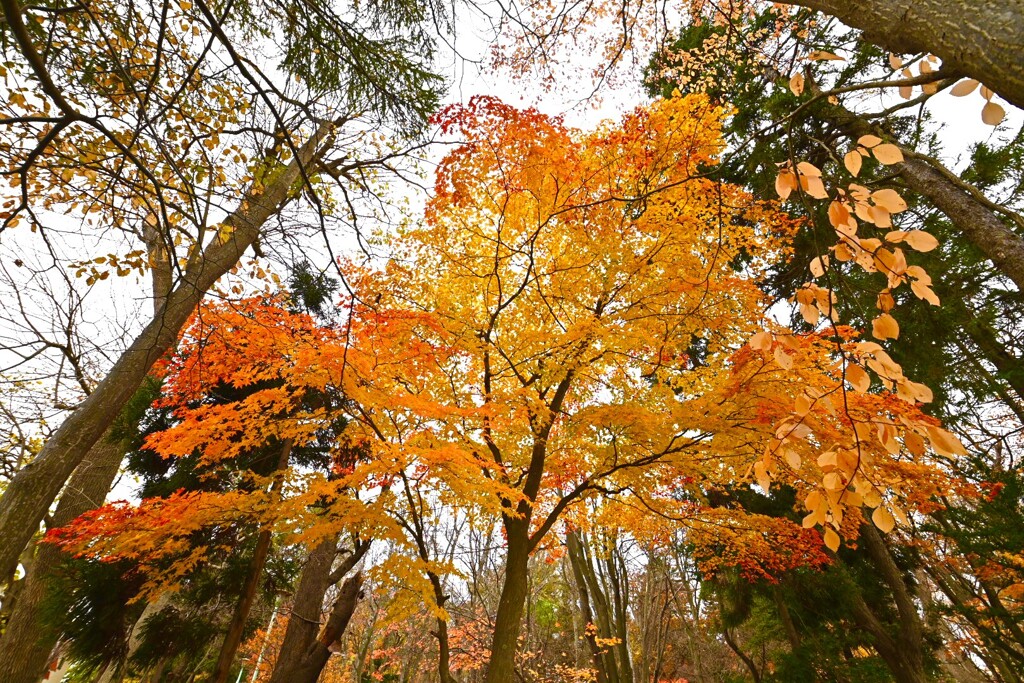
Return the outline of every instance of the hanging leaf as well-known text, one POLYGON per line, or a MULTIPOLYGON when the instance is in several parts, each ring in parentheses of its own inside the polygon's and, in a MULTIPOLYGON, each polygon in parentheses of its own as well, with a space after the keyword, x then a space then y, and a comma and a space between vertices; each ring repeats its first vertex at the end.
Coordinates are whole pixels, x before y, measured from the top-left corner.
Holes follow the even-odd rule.
POLYGON ((967 95, 974 91, 978 86, 979 82, 973 79, 965 79, 958 82, 950 91, 951 96, 962 97, 967 95))
POLYGON ((904 157, 900 148, 893 144, 885 143, 876 146, 871 150, 877 160, 884 165, 890 165, 904 161, 904 157))
POLYGON ((985 104, 982 110, 982 119, 985 124, 992 126, 998 125, 1005 117, 1005 111, 1002 106, 994 102, 990 101, 985 104))

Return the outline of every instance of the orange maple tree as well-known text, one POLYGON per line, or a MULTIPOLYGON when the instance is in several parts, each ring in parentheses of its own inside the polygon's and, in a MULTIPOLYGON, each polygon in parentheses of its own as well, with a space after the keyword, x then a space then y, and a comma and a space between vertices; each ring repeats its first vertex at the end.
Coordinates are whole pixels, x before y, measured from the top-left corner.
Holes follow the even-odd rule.
MULTIPOLYGON (((239 453, 271 438, 313 444, 322 425, 348 420, 335 451, 366 453, 329 476, 292 466, 279 493, 253 486, 249 492, 206 493, 101 509, 57 536, 77 553, 150 562, 176 552, 187 560, 159 570, 155 584, 178 581, 208 550, 187 547, 190 528, 247 516, 276 526, 293 542, 314 543, 343 527, 393 542, 394 551, 376 572, 402 579, 442 622, 447 616, 426 576, 450 574, 455 569, 417 551, 409 537, 409 511, 424 525, 424 497, 503 529, 508 554, 491 647, 488 681, 510 681, 526 595, 528 558, 559 523, 586 525, 583 500, 605 499, 603 523, 655 538, 662 523, 687 526, 699 546, 722 549, 708 565, 738 564, 756 575, 825 561, 819 536, 792 522, 715 509, 707 494, 719 487, 755 482, 767 495, 777 483, 798 489, 805 510, 804 528, 821 526, 824 544, 835 551, 842 536, 853 537, 867 515, 886 532, 911 509, 928 509, 935 495, 956 486, 935 464, 962 447, 919 407, 928 390, 905 379, 881 347, 842 327, 800 336, 764 320, 767 299, 756 283, 769 264, 783 257, 795 224, 772 203, 757 202, 740 188, 706 178, 721 149, 719 122, 724 112, 699 95, 666 99, 589 133, 570 129, 560 120, 482 96, 440 114, 439 125, 464 141, 443 160, 424 222, 397 233, 390 258, 382 266, 344 264, 353 292, 340 327, 322 327, 270 298, 207 306, 198 313, 177 356, 168 364, 167 400, 174 405, 179 425, 149 438, 147 446, 170 458, 199 452, 212 473, 239 453), (228 406, 205 403, 201 398, 220 382, 256 389, 228 406), (870 390, 870 378, 852 357, 883 377, 883 387, 870 390), (310 394, 339 396, 335 402, 309 401, 310 394)), ((828 310, 828 295, 807 304, 828 310)))

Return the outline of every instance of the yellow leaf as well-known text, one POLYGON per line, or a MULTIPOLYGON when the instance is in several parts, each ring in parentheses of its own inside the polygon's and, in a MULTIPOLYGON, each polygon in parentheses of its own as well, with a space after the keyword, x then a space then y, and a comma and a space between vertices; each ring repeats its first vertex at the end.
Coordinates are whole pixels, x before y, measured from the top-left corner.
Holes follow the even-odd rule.
POLYGON ((896 145, 886 143, 875 146, 871 151, 878 161, 885 165, 889 165, 901 162, 904 160, 902 152, 896 145))
POLYGON ((811 61, 832 60, 845 61, 845 58, 837 55, 833 53, 821 50, 814 50, 808 54, 807 58, 811 61))
POLYGON ((771 348, 772 342, 772 337, 770 333, 765 331, 761 331, 752 336, 748 343, 754 350, 767 350, 771 348))
POLYGON ((797 186, 797 181, 795 176, 789 169, 784 169, 777 175, 775 186, 777 192, 782 199, 786 199, 797 186))
POLYGON ((872 521, 877 528, 884 533, 890 533, 895 526, 895 520, 892 514, 884 507, 879 506, 875 508, 872 514, 872 521))
POLYGON ((951 89, 950 94, 956 97, 962 97, 967 95, 974 91, 980 83, 973 79, 965 79, 960 81, 951 89))
POLYGON ((796 73, 791 78, 789 82, 789 88, 795 95, 800 96, 804 89, 804 77, 802 73, 796 73))
POLYGON ((927 252, 936 248, 939 244, 938 240, 932 235, 922 230, 912 230, 906 236, 905 240, 908 245, 914 249, 921 252, 927 252))
POLYGON ((899 327, 897 322, 889 313, 883 313, 875 318, 872 323, 872 333, 874 337, 881 340, 898 338, 899 334, 899 327))
POLYGON ((805 192, 814 198, 820 199, 824 199, 828 198, 828 194, 820 177, 813 176, 801 175, 800 179, 801 185, 805 192))
POLYGON ((917 297, 930 303, 936 306, 940 305, 940 301, 936 294, 931 289, 928 285, 921 281, 918 280, 911 283, 911 289, 917 297))
POLYGON ((798 454, 794 451, 790 449, 786 449, 784 452, 784 456, 788 465, 794 470, 799 470, 801 465, 801 460, 798 454))
POLYGON ((989 101, 984 105, 982 112, 982 119, 985 124, 992 126, 996 126, 1002 121, 1005 116, 1005 110, 997 103, 989 101))
POLYGON ((787 370, 791 369, 793 366, 793 359, 781 346, 777 346, 774 351, 774 357, 779 366, 787 370))
POLYGON ((840 544, 840 538, 836 532, 829 528, 826 528, 824 534, 824 542, 827 547, 834 552, 838 551, 840 544))
POLYGON ((966 455, 967 451, 958 438, 946 430, 939 427, 929 425, 926 428, 932 447, 938 454, 945 456, 966 455))
POLYGON ((852 363, 847 365, 846 369, 845 378, 853 387, 857 392, 864 393, 870 388, 870 378, 864 369, 857 365, 852 363))
POLYGON ((815 257, 810 263, 809 269, 814 277, 819 277, 823 275, 825 270, 828 266, 829 260, 827 255, 823 256, 815 257))
POLYGON ((846 168, 854 177, 858 176, 862 166, 862 157, 860 153, 855 150, 852 150, 844 155, 844 164, 846 168))
POLYGON ((821 177, 821 171, 817 167, 810 163, 805 161, 802 161, 797 164, 797 171, 802 175, 814 177, 821 177))

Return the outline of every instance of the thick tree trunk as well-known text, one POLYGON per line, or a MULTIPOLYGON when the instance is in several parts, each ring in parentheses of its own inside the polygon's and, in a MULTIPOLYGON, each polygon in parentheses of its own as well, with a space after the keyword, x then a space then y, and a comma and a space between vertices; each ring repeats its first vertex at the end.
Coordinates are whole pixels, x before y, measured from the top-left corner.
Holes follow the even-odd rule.
POLYGON ((178 284, 170 294, 160 314, 153 319, 115 363, 106 377, 54 433, 37 456, 11 480, 0 501, 0 576, 11 576, 22 551, 39 528, 40 521, 68 478, 140 385, 154 364, 171 346, 208 289, 223 275, 231 269, 256 238, 266 221, 283 207, 300 175, 300 166, 310 164, 319 153, 330 130, 330 124, 324 124, 299 150, 298 158, 272 176, 265 187, 250 188, 235 211, 227 217, 207 247, 190 259, 178 284))
POLYGON ((1024 0, 854 0, 781 0, 786 4, 803 6, 834 16, 850 26, 863 31, 865 39, 895 53, 912 53, 929 52, 941 58, 944 66, 980 81, 1017 107, 1024 108, 1024 0))
POLYGON ((515 657, 528 591, 529 519, 515 519, 507 518, 505 522, 507 542, 507 555, 504 581, 495 620, 490 659, 485 679, 486 683, 512 683, 515 679, 515 657))
POLYGON ((318 544, 309 555, 301 573, 292 601, 287 628, 269 683, 287 683, 293 679, 295 671, 300 667, 304 654, 315 640, 320 628, 320 620, 325 596, 330 584, 331 567, 337 554, 338 534, 318 544))
MULTIPOLYGON (((26 576, 24 586, 6 629, 0 641, 0 681, 33 683, 40 680, 45 671, 58 638, 57 632, 43 627, 39 618, 41 606, 50 581, 66 556, 57 546, 43 543, 39 545, 31 570, 26 576)), ((90 449, 88 458, 77 467, 58 503, 52 519, 53 527, 66 525, 83 513, 102 504, 118 472, 124 453, 124 443, 104 438, 90 449)))
POLYGON ((307 647, 301 664, 297 666, 289 679, 289 683, 316 683, 328 661, 331 653, 330 648, 344 633, 361 596, 363 578, 361 571, 345 580, 325 625, 316 639, 307 647))
MULTIPOLYGON (((12 613, 10 625, 0 639, 0 680, 14 680, 44 671, 58 639, 57 633, 40 627, 38 615, 50 581, 65 558, 65 554, 53 546, 44 544, 39 547, 30 572, 26 575, 24 598, 12 613)), ((109 429, 92 447, 83 462, 76 468, 62 494, 50 524, 54 528, 66 525, 82 514, 103 504, 117 475, 126 450, 126 444, 116 440, 109 429)), ((172 270, 168 252, 155 229, 147 223, 144 236, 150 260, 150 268, 153 290, 153 313, 158 315, 172 287, 172 270)), ((99 680, 108 682, 121 669, 120 662, 110 662, 99 680)), ((134 635, 133 644, 137 646, 138 635, 134 635)))

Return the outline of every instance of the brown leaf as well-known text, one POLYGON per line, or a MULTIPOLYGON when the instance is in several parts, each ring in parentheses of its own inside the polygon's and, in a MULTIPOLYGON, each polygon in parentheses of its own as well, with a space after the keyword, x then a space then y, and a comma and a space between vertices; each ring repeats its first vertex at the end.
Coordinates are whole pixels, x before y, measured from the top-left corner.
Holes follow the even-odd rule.
POLYGON ((950 91, 951 96, 962 97, 967 95, 974 91, 978 86, 979 82, 973 79, 965 79, 958 82, 950 91))
POLYGON ((807 59, 811 61, 832 60, 845 61, 845 58, 837 55, 833 53, 821 50, 814 50, 808 54, 807 59))
POLYGON ((998 125, 1005 118, 1005 110, 997 103, 990 101, 985 104, 982 110, 982 119, 985 124, 992 126, 998 125))

